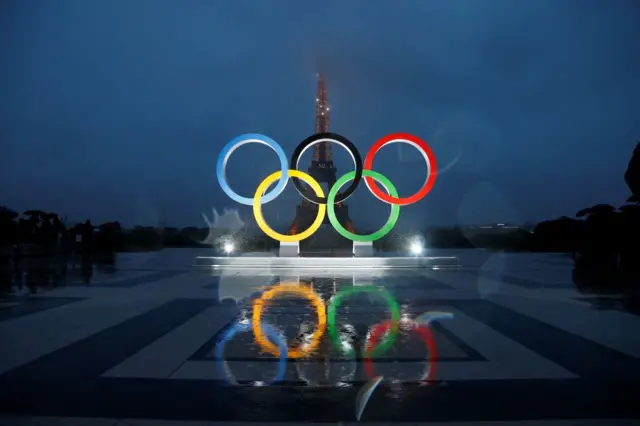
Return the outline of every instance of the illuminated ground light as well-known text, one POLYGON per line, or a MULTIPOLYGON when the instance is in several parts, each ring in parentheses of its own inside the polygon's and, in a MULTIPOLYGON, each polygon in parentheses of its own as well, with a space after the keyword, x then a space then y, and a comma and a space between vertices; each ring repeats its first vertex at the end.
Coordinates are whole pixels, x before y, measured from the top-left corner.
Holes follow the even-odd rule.
POLYGON ((230 242, 226 242, 223 247, 225 253, 229 254, 233 252, 235 247, 234 248, 234 244, 230 242))
POLYGON ((424 249, 423 245, 419 242, 417 241, 415 241, 411 243, 409 249, 411 254, 415 255, 419 255, 423 253, 424 249))

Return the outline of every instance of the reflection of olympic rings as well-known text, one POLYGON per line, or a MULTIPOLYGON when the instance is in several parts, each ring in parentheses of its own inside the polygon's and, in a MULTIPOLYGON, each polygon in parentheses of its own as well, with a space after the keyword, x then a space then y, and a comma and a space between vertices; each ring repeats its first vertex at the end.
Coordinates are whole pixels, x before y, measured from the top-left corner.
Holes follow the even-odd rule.
MULTIPOLYGON (((229 382, 234 385, 238 384, 231 372, 227 363, 224 359, 224 348, 227 342, 231 340, 236 334, 250 331, 251 327, 247 321, 243 321, 234 324, 231 328, 229 328, 217 345, 216 350, 216 356, 219 370, 222 376, 226 377, 229 382)), ((261 324, 262 329, 267 336, 269 340, 275 342, 278 347, 278 353, 279 359, 277 373, 270 383, 278 382, 283 380, 286 372, 287 356, 287 345, 284 336, 277 331, 274 327, 268 324, 261 324)))
MULTIPOLYGON (((331 386, 344 387, 348 387, 355 377, 357 370, 357 360, 355 356, 356 352, 354 349, 357 343, 358 336, 355 327, 349 324, 343 324, 340 328, 339 334, 341 343, 340 349, 333 348, 326 354, 324 359, 320 358, 312 358, 296 360, 294 364, 299 379, 308 385, 316 387, 329 384, 331 386), (322 375, 320 379, 316 377, 318 372, 322 375), (331 377, 335 374, 338 377, 331 377)), ((305 339, 305 334, 302 330, 298 338, 305 339)), ((302 323, 301 330, 308 327, 306 323, 302 323)))
MULTIPOLYGON (((436 373, 436 366, 437 354, 436 345, 430 328, 428 324, 419 325, 413 322, 411 329, 412 332, 417 334, 424 342, 428 350, 429 354, 427 360, 428 365, 426 373, 420 380, 421 383, 428 384, 433 381, 436 373)), ((379 341, 388 331, 391 336, 391 329, 392 325, 390 321, 386 321, 373 326, 367 336, 365 343, 365 348, 364 365, 366 373, 370 379, 376 376, 371 355, 368 353, 371 347, 375 348, 379 341)))
POLYGON ((350 288, 337 293, 331 300, 328 310, 328 334, 334 345, 339 349, 341 344, 338 331, 336 325, 336 317, 337 311, 343 300, 357 293, 364 292, 378 294, 387 302, 391 312, 390 331, 386 339, 375 347, 366 355, 374 357, 383 354, 391 348, 395 342, 396 336, 399 330, 400 318, 400 309, 398 303, 388 291, 383 287, 373 286, 359 286, 350 288))
POLYGON ((278 355, 279 351, 275 345, 265 337, 261 325, 261 318, 263 311, 263 306, 278 296, 288 294, 305 298, 309 300, 316 310, 318 321, 317 329, 313 334, 308 343, 288 350, 288 357, 295 359, 303 357, 317 349, 325 332, 327 321, 324 302, 321 297, 310 288, 290 283, 283 283, 265 292, 260 298, 256 299, 253 305, 253 316, 252 323, 255 339, 258 344, 264 351, 276 356, 278 355))
MULTIPOLYGON (((224 192, 233 200, 244 205, 253 205, 259 227, 268 235, 280 242, 297 242, 309 237, 317 230, 324 219, 326 205, 339 204, 350 196, 355 190, 363 174, 366 185, 376 198, 395 207, 408 205, 423 199, 433 187, 437 174, 437 168, 435 158, 429 146, 419 138, 410 134, 398 133, 388 135, 376 142, 367 154, 363 166, 360 155, 353 143, 343 136, 332 133, 320 133, 307 138, 296 148, 289 164, 281 147, 272 139, 264 135, 254 134, 241 135, 230 141, 222 150, 217 160, 217 177, 224 192), (238 147, 248 143, 260 143, 268 146, 277 153, 281 164, 281 170, 272 174, 261 183, 253 199, 240 196, 230 188, 226 180, 226 166, 229 157, 238 147), (419 191, 409 197, 399 197, 397 191, 385 177, 371 170, 376 153, 385 146, 393 143, 406 143, 415 147, 420 151, 428 166, 427 178, 419 191), (320 206, 316 220, 312 226, 304 232, 293 236, 276 233, 264 221, 261 214, 260 206, 274 200, 284 189, 290 176, 293 180, 295 187, 304 198, 320 206), (355 163, 356 170, 339 179, 340 185, 334 185, 325 199, 318 182, 307 174, 297 170, 299 159, 305 151, 314 144, 334 142, 346 148, 355 163), (339 189, 349 181, 353 181, 343 193, 338 193, 339 189), (376 179, 390 192, 386 195, 376 183, 376 179), (266 193, 269 186, 277 180, 278 184, 270 191, 266 193), (302 180, 311 186, 311 191, 298 181, 302 180)), ((385 225, 377 232, 368 236, 357 236, 337 226, 337 220, 331 220, 331 212, 335 213, 332 206, 329 213, 332 224, 344 236, 355 241, 372 242, 389 232, 397 219, 399 211, 392 209, 390 217, 385 225)))

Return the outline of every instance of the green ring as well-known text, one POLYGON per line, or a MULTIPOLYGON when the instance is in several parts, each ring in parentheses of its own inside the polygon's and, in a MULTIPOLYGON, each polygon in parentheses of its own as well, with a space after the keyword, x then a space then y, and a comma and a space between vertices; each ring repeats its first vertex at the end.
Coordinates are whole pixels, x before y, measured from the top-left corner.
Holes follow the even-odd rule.
MULTIPOLYGON (((334 202, 339 190, 348 182, 355 178, 355 170, 342 176, 332 187, 327 197, 327 213, 330 222, 339 234, 352 241, 363 242, 373 242, 387 235, 394 227, 398 219, 400 211, 400 205, 392 203, 389 217, 384 225, 377 231, 368 235, 359 235, 352 233, 343 227, 338 220, 335 211, 335 206, 334 202)), ((391 182, 386 177, 379 173, 371 170, 363 170, 362 175, 365 177, 370 177, 382 184, 391 196, 397 198, 398 192, 391 182)))
MULTIPOLYGON (((367 355, 371 357, 376 357, 385 353, 394 345, 399 328, 400 320, 400 309, 399 305, 392 295, 385 289, 378 286, 371 285, 369 286, 357 286, 340 291, 332 298, 328 308, 328 334, 334 346, 339 349, 341 348, 339 334, 336 325, 336 318, 337 310, 342 303, 343 299, 347 298, 357 293, 363 292, 379 294, 388 304, 391 314, 391 324, 389 334, 387 338, 372 349, 367 355)), ((348 355, 354 355, 351 351, 348 355)))

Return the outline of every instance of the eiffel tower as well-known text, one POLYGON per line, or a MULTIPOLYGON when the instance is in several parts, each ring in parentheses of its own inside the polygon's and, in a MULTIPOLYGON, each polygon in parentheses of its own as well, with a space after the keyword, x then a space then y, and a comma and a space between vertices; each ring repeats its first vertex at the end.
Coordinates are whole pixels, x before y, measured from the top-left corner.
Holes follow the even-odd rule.
MULTIPOLYGON (((313 145, 313 154, 311 163, 308 172, 317 182, 327 184, 327 194, 336 181, 336 174, 337 170, 334 166, 332 155, 332 148, 331 143, 326 142, 313 145)), ((315 134, 320 133, 329 132, 329 108, 325 81, 322 75, 318 74, 316 103, 315 126, 315 134)), ((303 199, 302 203, 297 206, 296 217, 289 228, 288 234, 295 234, 308 228, 313 222, 317 214, 318 205, 303 199)), ((348 230, 353 233, 356 233, 349 217, 348 206, 344 202, 336 204, 336 215, 340 223, 348 230)), ((324 224, 329 224, 328 216, 325 216, 324 224)), ((310 244, 304 242, 308 240, 303 240, 300 245, 310 244)), ((346 242, 347 240, 340 236, 336 233, 337 236, 346 242)))

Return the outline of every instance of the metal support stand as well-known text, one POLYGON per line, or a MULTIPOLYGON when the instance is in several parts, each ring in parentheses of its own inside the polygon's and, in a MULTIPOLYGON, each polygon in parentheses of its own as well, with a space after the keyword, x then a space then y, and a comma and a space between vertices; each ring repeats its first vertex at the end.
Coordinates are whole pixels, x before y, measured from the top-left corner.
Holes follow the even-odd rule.
POLYGON ((353 253, 354 257, 373 257, 374 255, 373 246, 373 242, 360 242, 354 241, 353 246, 353 253))
POLYGON ((279 255, 279 257, 298 257, 299 255, 299 242, 287 243, 289 242, 280 242, 279 255))

